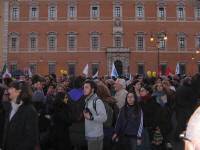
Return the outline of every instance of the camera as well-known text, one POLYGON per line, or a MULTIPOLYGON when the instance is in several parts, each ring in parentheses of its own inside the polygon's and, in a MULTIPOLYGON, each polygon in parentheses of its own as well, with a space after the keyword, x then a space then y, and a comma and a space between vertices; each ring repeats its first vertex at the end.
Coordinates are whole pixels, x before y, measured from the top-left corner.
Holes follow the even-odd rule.
POLYGON ((89 113, 90 114, 90 118, 93 118, 93 116, 89 108, 86 107, 83 111, 85 112, 83 113, 89 113))

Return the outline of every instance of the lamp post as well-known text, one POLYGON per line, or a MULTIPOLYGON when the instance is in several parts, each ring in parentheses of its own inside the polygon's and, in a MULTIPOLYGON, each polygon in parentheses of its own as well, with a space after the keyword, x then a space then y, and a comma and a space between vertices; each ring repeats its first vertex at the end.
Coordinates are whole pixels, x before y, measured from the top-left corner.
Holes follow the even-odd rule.
MULTIPOLYGON (((153 41, 156 45, 157 49, 157 74, 159 71, 160 65, 160 41, 162 40, 166 41, 168 39, 166 33, 155 34, 152 33, 151 34, 150 42, 153 43, 153 41), (154 35, 155 35, 157 35, 155 37, 157 38, 154 38, 154 35), (165 36, 162 36, 163 35, 165 36)), ((166 44, 165 43, 164 47, 163 46, 163 44, 161 48, 164 48, 165 48, 166 44)))

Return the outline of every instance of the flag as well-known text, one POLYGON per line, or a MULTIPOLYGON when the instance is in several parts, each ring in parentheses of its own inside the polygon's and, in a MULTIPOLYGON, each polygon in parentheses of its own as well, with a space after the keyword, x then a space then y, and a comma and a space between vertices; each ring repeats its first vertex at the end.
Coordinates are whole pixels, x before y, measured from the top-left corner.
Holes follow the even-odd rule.
POLYGON ((176 67, 176 68, 175 74, 177 74, 175 75, 180 74, 180 67, 179 62, 176 67))
POLYGON ((28 71, 28 75, 30 79, 32 77, 32 73, 29 67, 28 71))
POLYGON ((168 67, 165 74, 166 76, 170 75, 174 75, 174 71, 173 71, 168 67))
POLYGON ((118 74, 114 64, 113 62, 112 69, 111 76, 114 76, 116 79, 118 76, 118 74))
POLYGON ((160 65, 158 72, 158 76, 161 76, 162 74, 162 70, 160 65))
POLYGON ((88 76, 88 64, 87 64, 84 69, 83 72, 83 74, 85 74, 87 78, 88 76))
POLYGON ((3 78, 7 78, 5 77, 11 78, 11 76, 10 72, 9 72, 7 67, 6 64, 5 64, 3 68, 2 75, 3 78))
POLYGON ((96 74, 93 75, 93 79, 94 78, 98 77, 98 72, 97 70, 96 74))
POLYGON ((132 74, 129 74, 129 80, 132 80, 132 74))

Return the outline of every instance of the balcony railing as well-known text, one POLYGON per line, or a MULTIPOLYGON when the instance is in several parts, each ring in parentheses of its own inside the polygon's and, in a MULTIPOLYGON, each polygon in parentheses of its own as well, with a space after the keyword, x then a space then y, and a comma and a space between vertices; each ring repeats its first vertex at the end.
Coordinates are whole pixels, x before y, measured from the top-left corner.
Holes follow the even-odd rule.
POLYGON ((106 51, 108 53, 117 53, 115 52, 120 53, 128 52, 129 54, 130 50, 128 47, 108 47, 106 51))

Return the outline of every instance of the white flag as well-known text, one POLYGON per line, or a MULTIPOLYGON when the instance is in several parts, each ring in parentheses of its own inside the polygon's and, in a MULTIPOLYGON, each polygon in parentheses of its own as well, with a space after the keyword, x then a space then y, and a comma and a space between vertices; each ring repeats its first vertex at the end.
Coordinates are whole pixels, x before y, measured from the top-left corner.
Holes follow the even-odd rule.
POLYGON ((29 67, 28 71, 28 75, 30 79, 32 77, 32 73, 29 67))
POLYGON ((87 78, 88 76, 88 64, 87 64, 84 69, 83 72, 83 74, 85 74, 87 78))
POLYGON ((180 74, 180 67, 179 62, 176 67, 176 68, 175 74, 177 74, 175 75, 180 74))
POLYGON ((113 62, 112 68, 111 77, 114 76, 116 79, 118 76, 118 74, 114 64, 113 62))
POLYGON ((93 75, 93 79, 94 78, 98 77, 98 72, 97 70, 96 74, 93 75))

